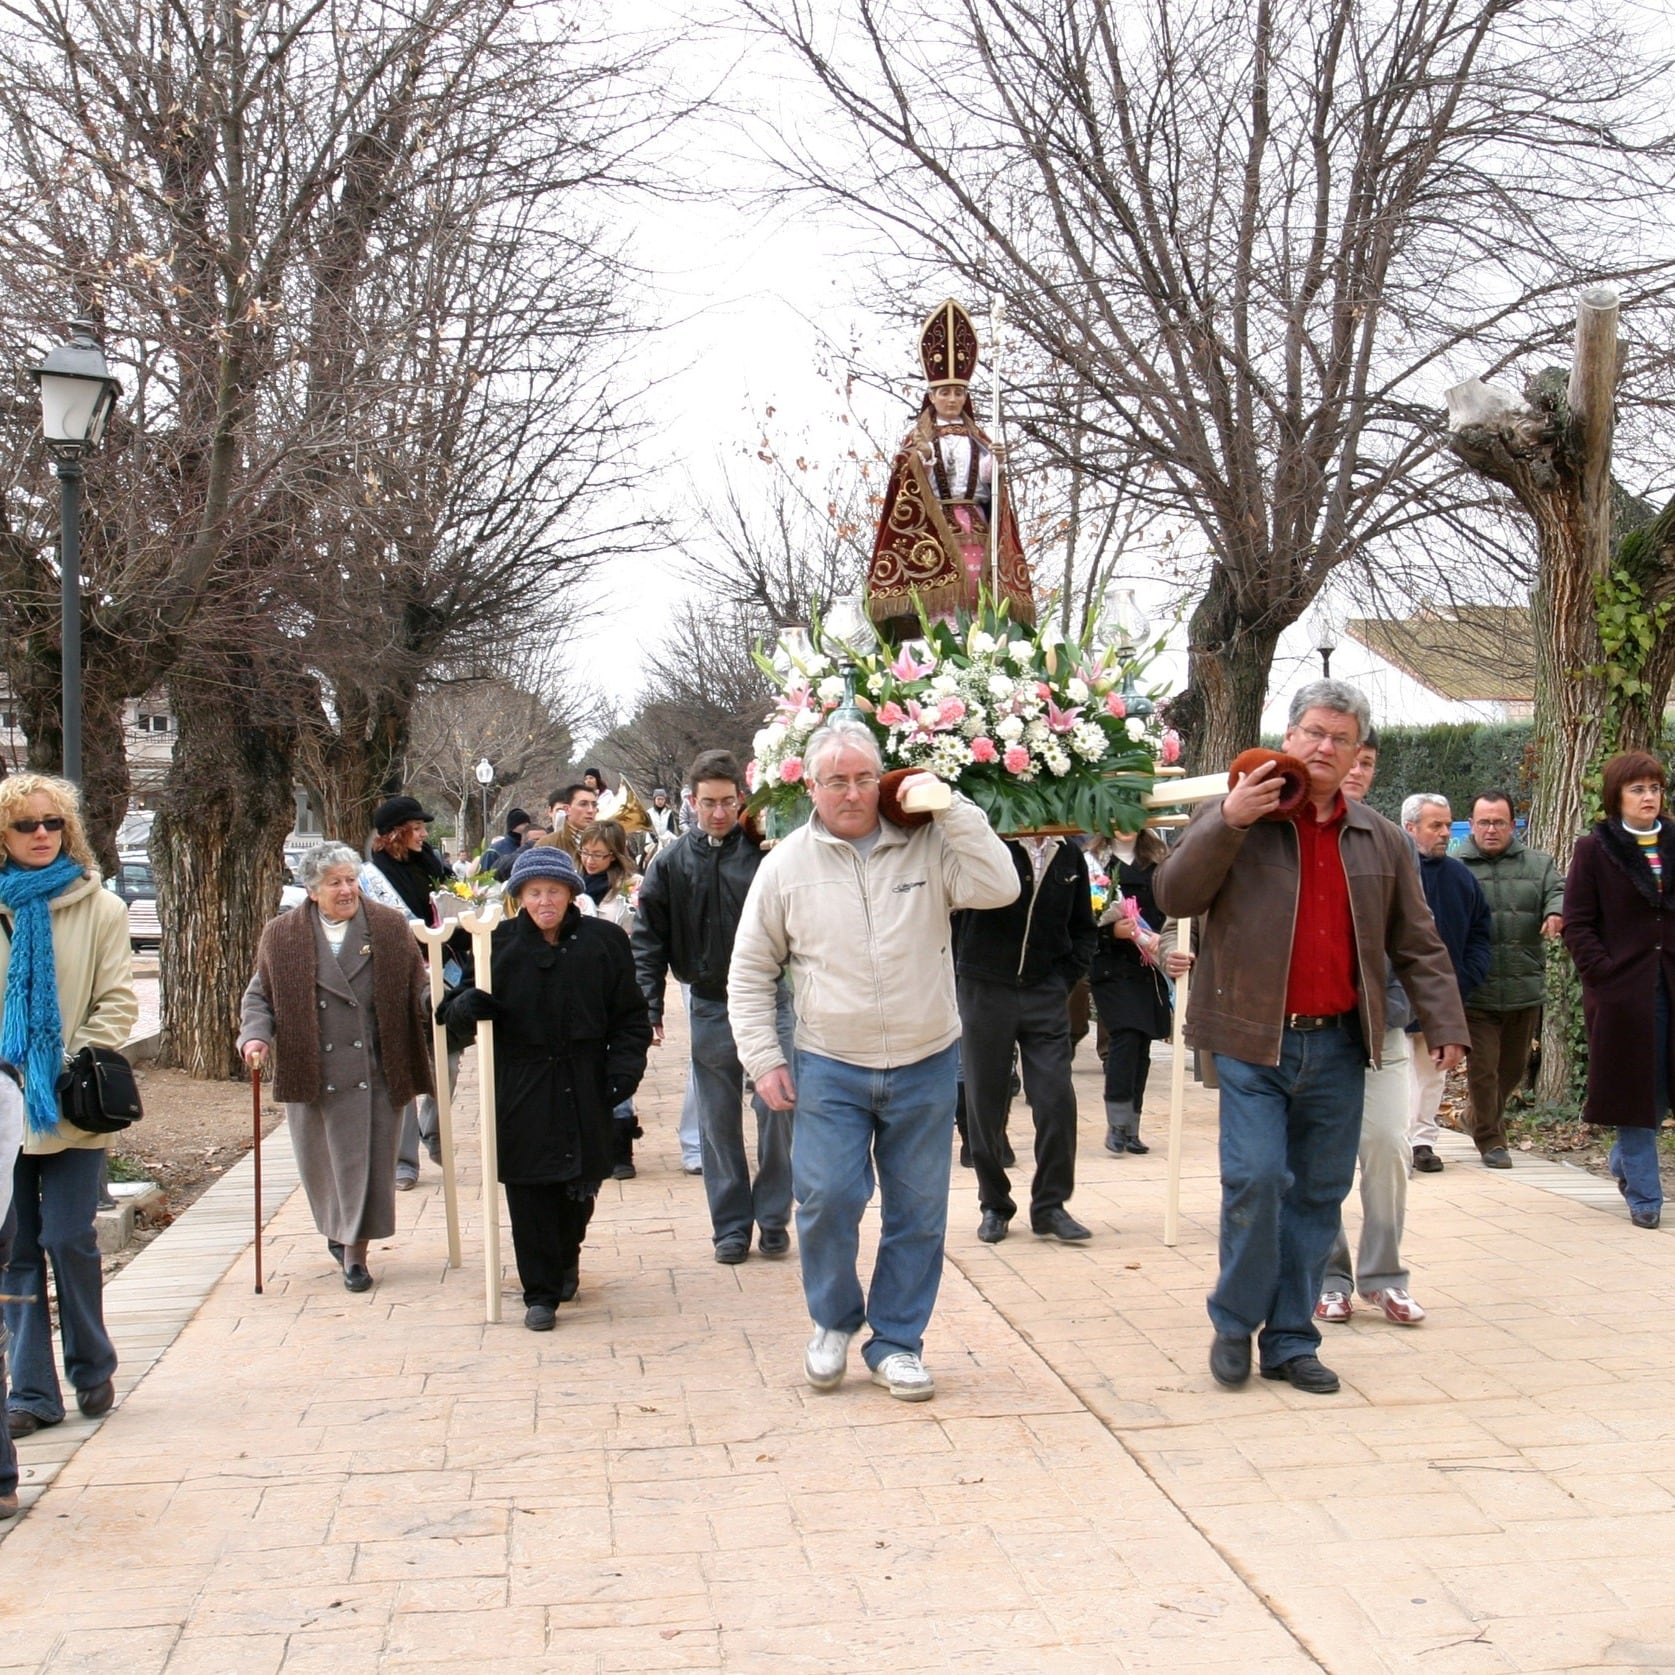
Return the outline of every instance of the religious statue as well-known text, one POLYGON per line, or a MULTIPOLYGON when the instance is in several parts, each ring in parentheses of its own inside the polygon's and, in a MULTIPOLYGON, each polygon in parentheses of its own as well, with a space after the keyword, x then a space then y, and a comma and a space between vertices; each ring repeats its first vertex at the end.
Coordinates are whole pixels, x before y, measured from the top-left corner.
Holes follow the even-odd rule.
POLYGON ((1002 454, 978 425, 969 390, 980 348, 971 316, 951 298, 933 310, 920 331, 920 358, 928 387, 917 420, 894 457, 867 579, 868 610, 883 635, 895 641, 919 635, 919 607, 931 618, 951 619, 959 610, 974 611, 985 592, 994 605, 1008 604, 1012 619, 1032 626, 1035 614, 1030 580, 1009 495, 1002 454))

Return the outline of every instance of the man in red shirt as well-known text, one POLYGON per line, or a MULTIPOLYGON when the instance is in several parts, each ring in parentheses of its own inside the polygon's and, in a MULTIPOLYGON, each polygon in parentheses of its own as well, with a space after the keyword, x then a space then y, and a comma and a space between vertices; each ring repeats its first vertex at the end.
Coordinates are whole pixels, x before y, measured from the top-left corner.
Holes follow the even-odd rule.
POLYGON ((1157 906, 1170 916, 1201 918, 1200 951, 1185 1029, 1187 1043, 1212 1053, 1220 1086, 1221 1269, 1207 1304, 1215 1332, 1210 1372, 1224 1387, 1238 1387, 1250 1376, 1252 1334, 1258 1333, 1262 1374, 1312 1393, 1332 1393, 1340 1381, 1316 1356, 1321 1337, 1312 1317, 1343 1201, 1354 1180, 1369 1042, 1375 1057, 1384 1039, 1385 959, 1392 961, 1442 1068, 1458 1063, 1468 1038, 1453 969, 1424 898, 1403 832, 1364 804, 1346 802, 1340 788, 1371 722, 1366 699, 1346 683, 1320 680, 1294 694, 1282 748, 1308 767, 1311 794, 1294 819, 1276 818, 1282 789, 1270 763, 1241 779, 1224 797, 1203 803, 1153 881, 1157 906))

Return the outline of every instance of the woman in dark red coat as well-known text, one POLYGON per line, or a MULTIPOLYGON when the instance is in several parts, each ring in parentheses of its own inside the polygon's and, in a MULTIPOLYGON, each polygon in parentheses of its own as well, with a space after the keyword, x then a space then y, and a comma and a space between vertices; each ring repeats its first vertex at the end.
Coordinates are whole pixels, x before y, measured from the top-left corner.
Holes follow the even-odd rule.
POLYGON ((1604 819, 1578 841, 1566 881, 1563 935, 1581 977, 1589 1053, 1586 1122, 1617 1129, 1609 1165, 1637 1227, 1657 1228, 1663 1200, 1657 1131, 1670 1105, 1670 1013, 1675 984, 1675 827, 1661 818, 1666 772, 1656 755, 1632 751, 1612 757, 1604 768, 1604 819))

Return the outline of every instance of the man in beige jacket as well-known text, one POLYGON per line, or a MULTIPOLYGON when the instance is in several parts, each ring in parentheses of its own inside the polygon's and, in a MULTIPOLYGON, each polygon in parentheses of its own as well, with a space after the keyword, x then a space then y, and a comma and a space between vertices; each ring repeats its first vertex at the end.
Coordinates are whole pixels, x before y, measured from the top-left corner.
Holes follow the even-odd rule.
POLYGON ((805 1356, 805 1374, 815 1389, 831 1390, 843 1381, 850 1340, 865 1322, 872 1333, 862 1352, 874 1380, 899 1400, 924 1401, 935 1393, 920 1356, 942 1269, 960 1031, 951 954, 950 914, 956 909, 1001 907, 1016 899, 1020 883, 1011 858, 978 809, 958 794, 925 825, 899 826, 879 817, 881 759, 873 734, 862 724, 834 720, 811 738, 803 760, 816 814, 765 858, 753 882, 734 943, 727 1003, 741 1059, 762 1098, 777 1110, 795 1109, 792 1162, 804 1290, 815 1329, 805 1356), (869 1294, 864 1299, 856 1270, 860 1219, 871 1196, 877 1168, 883 1228, 869 1294), (785 1060, 775 1028, 775 986, 784 970, 790 975, 796 1014, 794 1070, 785 1060))

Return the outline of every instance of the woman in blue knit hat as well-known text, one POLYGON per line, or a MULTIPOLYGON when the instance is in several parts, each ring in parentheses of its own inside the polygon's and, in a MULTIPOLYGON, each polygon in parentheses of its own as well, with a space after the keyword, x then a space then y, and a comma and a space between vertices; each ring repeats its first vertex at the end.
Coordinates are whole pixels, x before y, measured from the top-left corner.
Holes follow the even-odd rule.
POLYGON ((471 1030, 482 1018, 494 1021, 499 1178, 505 1189, 529 1330, 552 1330, 558 1305, 575 1296, 579 1281, 579 1254, 600 1185, 612 1172, 612 1110, 633 1094, 643 1074, 652 1033, 628 942, 616 926, 585 916, 575 904, 585 886, 575 863, 561 848, 536 846, 518 852, 507 889, 519 912, 494 930, 492 944, 492 993, 465 987, 444 1003, 442 1018, 454 1032, 471 1030))

